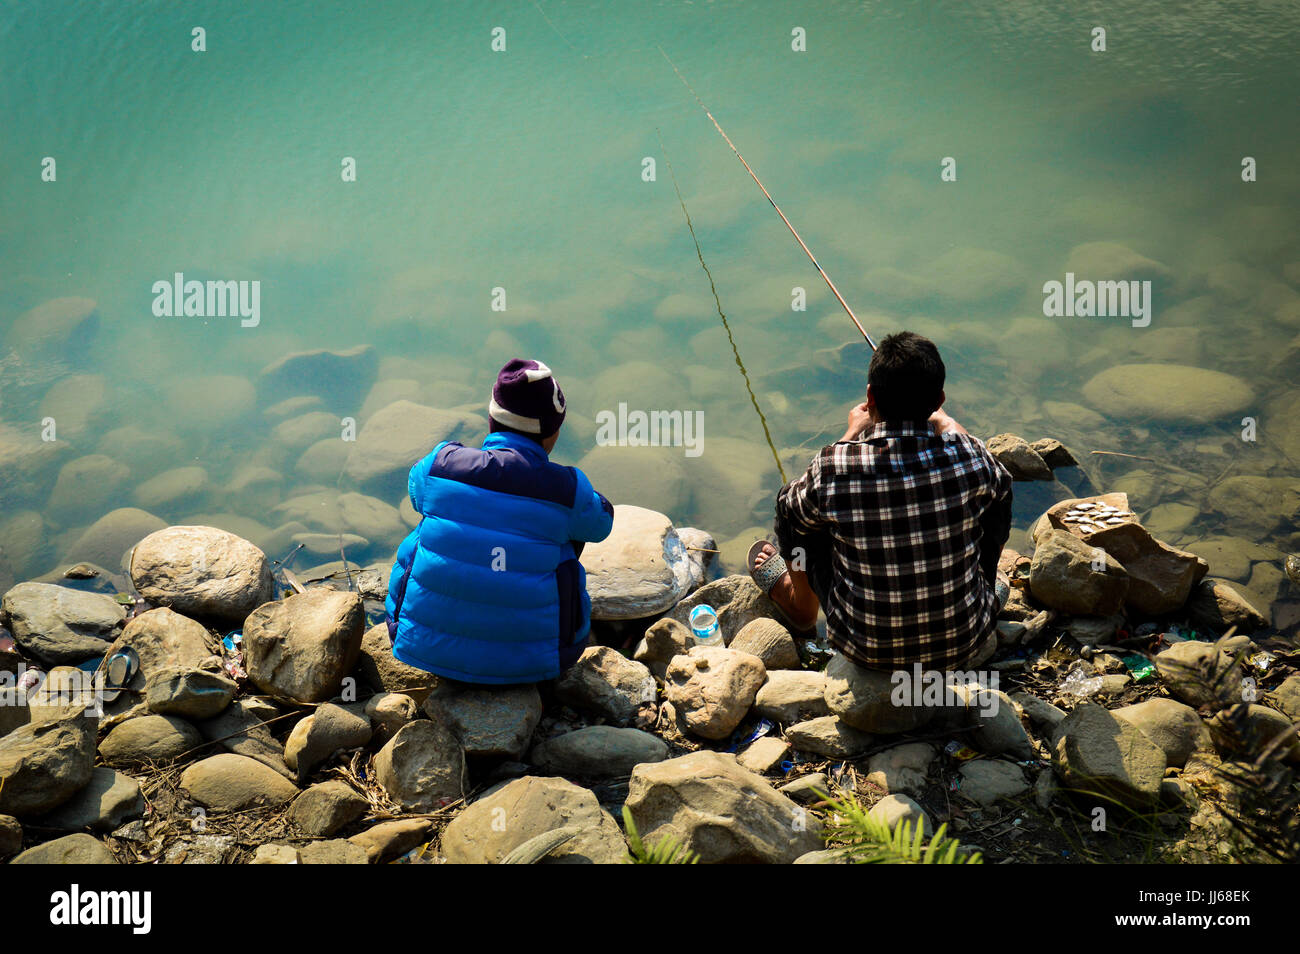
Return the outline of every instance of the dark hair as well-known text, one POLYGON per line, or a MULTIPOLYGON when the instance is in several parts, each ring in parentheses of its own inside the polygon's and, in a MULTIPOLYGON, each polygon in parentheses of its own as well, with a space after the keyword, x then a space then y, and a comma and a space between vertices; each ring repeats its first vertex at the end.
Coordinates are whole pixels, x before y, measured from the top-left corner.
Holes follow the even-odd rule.
POLYGON ((945 366, 933 341, 912 332, 901 332, 885 337, 880 343, 870 362, 867 378, 877 407, 885 422, 924 421, 940 407, 945 379, 945 366))

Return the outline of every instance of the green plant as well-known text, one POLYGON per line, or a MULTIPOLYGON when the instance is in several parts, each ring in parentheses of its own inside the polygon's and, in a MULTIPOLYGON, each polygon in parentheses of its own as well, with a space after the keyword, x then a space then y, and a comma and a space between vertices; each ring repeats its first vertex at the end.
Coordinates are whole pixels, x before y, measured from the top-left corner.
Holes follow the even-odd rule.
POLYGON ((836 799, 817 791, 829 810, 831 820, 822 831, 826 841, 849 862, 867 864, 982 864, 982 856, 977 852, 966 854, 962 852, 959 840, 948 837, 946 824, 940 826, 927 843, 921 824, 902 820, 892 831, 887 823, 870 815, 856 799, 849 797, 836 799))
POLYGON ((647 845, 640 836, 628 806, 623 805, 622 813, 630 851, 628 862, 636 864, 695 864, 699 862, 699 855, 684 847, 676 838, 665 835, 652 845, 647 845))

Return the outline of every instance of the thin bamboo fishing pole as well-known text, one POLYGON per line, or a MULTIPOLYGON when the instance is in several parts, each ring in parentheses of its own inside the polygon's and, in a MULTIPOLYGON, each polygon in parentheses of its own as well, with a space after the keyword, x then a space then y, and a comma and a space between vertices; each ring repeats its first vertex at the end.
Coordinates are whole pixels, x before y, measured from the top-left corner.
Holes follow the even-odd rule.
POLYGON ((799 244, 866 341, 872 351, 876 351, 876 345, 870 334, 865 329, 830 277, 816 259, 812 252, 740 152, 693 88, 660 45, 658 50, 685 86, 689 90, 714 126, 753 179, 799 244))
POLYGON ((657 128, 656 133, 682 210, 697 253, 697 257, 709 282, 719 317, 732 349, 736 364, 741 372, 752 405, 760 420, 766 441, 772 454, 783 484, 788 482, 781 459, 773 441, 767 421, 752 387, 747 370, 741 358, 728 320, 722 308, 714 280, 705 260, 670 159, 657 128))

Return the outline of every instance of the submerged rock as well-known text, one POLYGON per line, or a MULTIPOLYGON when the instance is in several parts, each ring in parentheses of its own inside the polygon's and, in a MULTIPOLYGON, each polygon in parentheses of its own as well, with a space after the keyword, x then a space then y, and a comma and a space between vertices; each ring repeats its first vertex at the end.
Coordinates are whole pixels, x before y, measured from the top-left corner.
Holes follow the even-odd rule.
POLYGON ((1226 421, 1250 406, 1254 398, 1254 389, 1239 379, 1219 371, 1172 364, 1125 364, 1109 368, 1096 375, 1084 386, 1083 391, 1090 404, 1108 417, 1176 424, 1206 424, 1226 421))
POLYGON ((345 467, 345 476, 361 488, 383 495, 393 494, 397 488, 404 487, 412 463, 425 457, 436 444, 445 440, 472 441, 487 431, 487 421, 479 415, 454 411, 444 411, 406 401, 397 401, 374 414, 364 424, 348 456, 345 467))
POLYGON ((322 349, 296 352, 284 356, 265 366, 260 373, 257 385, 259 399, 265 404, 271 404, 302 395, 324 395, 342 411, 354 414, 375 380, 379 365, 378 353, 373 346, 364 344, 338 351, 322 349))

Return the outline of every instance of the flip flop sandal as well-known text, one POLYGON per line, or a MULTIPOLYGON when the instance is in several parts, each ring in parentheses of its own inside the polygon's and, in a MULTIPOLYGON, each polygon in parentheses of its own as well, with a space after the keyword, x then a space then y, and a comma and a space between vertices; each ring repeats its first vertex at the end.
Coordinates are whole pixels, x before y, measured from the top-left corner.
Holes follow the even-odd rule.
MULTIPOLYGON (((767 540, 759 540, 752 545, 747 555, 747 566, 751 577, 765 595, 770 595, 770 590, 788 571, 788 566, 779 551, 767 559, 762 566, 755 568, 754 561, 763 547, 772 542, 767 540)), ((773 600, 781 621, 793 634, 804 636, 816 633, 816 626, 805 629, 798 626, 790 617, 788 613, 773 600)))
POLYGON ((132 680, 139 670, 140 664, 139 656, 133 648, 126 647, 106 658, 104 672, 105 686, 103 698, 105 702, 114 702, 122 691, 132 680))

